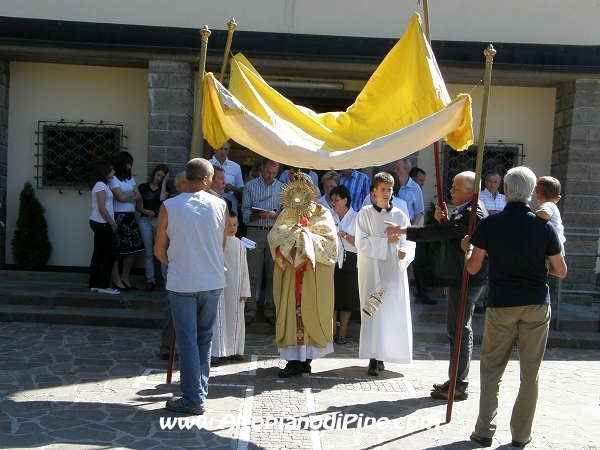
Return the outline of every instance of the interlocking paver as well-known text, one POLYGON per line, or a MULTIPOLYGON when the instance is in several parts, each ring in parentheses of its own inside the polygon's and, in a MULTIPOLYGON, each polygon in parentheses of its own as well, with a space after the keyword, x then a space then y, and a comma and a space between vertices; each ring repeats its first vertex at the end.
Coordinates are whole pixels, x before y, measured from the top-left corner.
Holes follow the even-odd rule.
MULTIPOLYGON (((212 369, 206 414, 191 422, 165 424, 180 417, 164 410, 164 402, 173 396, 179 396, 178 372, 173 373, 174 384, 166 385, 166 362, 156 358, 159 336, 158 330, 17 323, 1 323, 0 328, 0 350, 3 364, 0 369, 0 446, 11 448, 77 449, 112 448, 143 449, 173 448, 324 449, 473 449, 468 439, 477 415, 479 346, 475 347, 469 400, 455 403, 451 424, 444 424, 446 404, 428 397, 431 384, 446 379, 448 348, 445 344, 415 343, 413 365, 388 364, 377 378, 366 375, 366 361, 357 359, 357 341, 335 348, 335 353, 313 363, 313 374, 282 380, 276 374, 286 364, 278 358, 271 336, 247 335, 246 361, 221 365, 212 369)), ((599 447, 600 435, 598 430, 600 379, 600 352, 592 350, 548 349, 540 375, 540 395, 531 449, 590 449, 599 447)), ((518 388, 518 363, 513 353, 501 387, 498 428, 493 449, 510 443, 509 416, 518 388)))

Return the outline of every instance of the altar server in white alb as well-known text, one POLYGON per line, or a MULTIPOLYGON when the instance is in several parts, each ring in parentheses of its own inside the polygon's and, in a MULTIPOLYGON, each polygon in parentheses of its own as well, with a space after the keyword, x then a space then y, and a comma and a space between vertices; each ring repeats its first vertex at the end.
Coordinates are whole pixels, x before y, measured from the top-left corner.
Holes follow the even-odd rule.
POLYGON ((411 225, 405 213, 392 205, 393 179, 390 174, 382 172, 375 175, 373 183, 377 203, 363 207, 359 212, 356 223, 356 235, 355 244, 358 249, 358 278, 361 309, 363 309, 370 295, 385 289, 382 305, 370 316, 363 311, 359 347, 359 358, 369 358, 368 375, 377 376, 378 372, 385 369, 384 361, 393 363, 408 364, 412 362, 412 330, 407 269, 414 256, 415 244, 398 235, 386 236, 386 229, 389 223, 411 225))
POLYGON ((233 360, 243 360, 245 341, 245 332, 244 309, 246 299, 251 294, 245 245, 235 236, 238 228, 238 219, 234 211, 228 210, 228 215, 226 223, 226 242, 224 250, 225 274, 227 285, 223 290, 219 299, 216 322, 213 328, 213 335, 211 357, 216 358, 229 357, 233 360))

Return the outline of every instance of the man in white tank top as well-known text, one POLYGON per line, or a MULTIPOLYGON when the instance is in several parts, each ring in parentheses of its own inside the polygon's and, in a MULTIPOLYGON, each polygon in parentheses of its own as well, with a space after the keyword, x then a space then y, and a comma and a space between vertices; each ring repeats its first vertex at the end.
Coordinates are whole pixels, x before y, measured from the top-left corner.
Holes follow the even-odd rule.
POLYGON ((163 203, 159 212, 154 253, 161 262, 168 266, 166 287, 172 312, 180 358, 180 379, 182 398, 166 401, 167 410, 197 415, 204 413, 204 400, 208 392, 212 330, 215 321, 219 296, 226 284, 224 270, 223 246, 225 233, 226 205, 224 201, 205 191, 211 184, 214 173, 212 165, 204 158, 195 158, 188 162, 186 169, 187 188, 185 192, 163 203))

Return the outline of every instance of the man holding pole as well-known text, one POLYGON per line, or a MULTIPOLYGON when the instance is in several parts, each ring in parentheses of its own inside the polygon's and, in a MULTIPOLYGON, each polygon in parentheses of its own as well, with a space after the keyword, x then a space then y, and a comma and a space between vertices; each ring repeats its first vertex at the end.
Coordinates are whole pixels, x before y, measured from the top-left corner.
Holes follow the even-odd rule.
MULTIPOLYGON (((447 330, 450 346, 450 369, 452 365, 452 359, 458 319, 464 262, 464 253, 461 247, 461 240, 468 231, 470 216, 472 212, 471 204, 475 179, 475 172, 465 171, 456 175, 450 191, 455 210, 448 220, 444 221, 449 214, 444 202, 441 207, 436 206, 435 217, 439 223, 422 227, 400 227, 390 223, 386 231, 388 236, 395 234, 406 234, 408 240, 418 242, 441 242, 440 253, 435 273, 446 288, 447 330)), ((475 303, 487 282, 487 259, 483 260, 481 270, 470 277, 463 323, 463 338, 460 344, 457 378, 454 400, 464 400, 468 398, 468 377, 473 345, 472 319, 475 303)), ((437 399, 448 399, 449 381, 440 384, 434 384, 431 397, 437 399)), ((487 215, 484 205, 479 201, 476 211, 478 221, 487 215)))
POLYGON ((536 175, 527 167, 516 167, 509 170, 505 178, 505 194, 508 203, 503 211, 482 220, 475 229, 471 237, 466 236, 462 242, 462 248, 465 252, 466 268, 472 275, 479 272, 487 254, 489 258, 490 287, 482 347, 480 367, 481 388, 479 414, 471 440, 485 447, 491 446, 496 427, 499 386, 512 351, 516 334, 520 372, 520 387, 513 409, 510 424, 513 447, 524 448, 531 440, 531 432, 538 394, 538 373, 545 350, 551 314, 550 299, 545 260, 549 259, 551 265, 549 273, 564 279, 567 269, 562 253, 562 246, 555 228, 547 222, 536 217, 531 211, 527 203, 531 198, 536 182, 536 175))

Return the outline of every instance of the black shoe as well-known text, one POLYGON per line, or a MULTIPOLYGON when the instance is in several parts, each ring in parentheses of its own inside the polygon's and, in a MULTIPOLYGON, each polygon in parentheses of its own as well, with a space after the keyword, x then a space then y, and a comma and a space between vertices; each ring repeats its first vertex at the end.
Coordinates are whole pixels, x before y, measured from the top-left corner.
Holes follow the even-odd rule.
POLYGON ((372 376, 378 376, 379 373, 378 368, 378 364, 377 360, 374 359, 370 359, 369 365, 368 368, 368 374, 372 376))
POLYGON ((155 283, 153 282, 148 282, 145 288, 145 291, 150 292, 152 292, 153 291, 155 287, 155 283))
POLYGON ((179 399, 174 399, 166 401, 166 409, 171 411, 185 413, 195 415, 203 415, 205 411, 204 407, 198 407, 200 408, 188 406, 184 404, 181 398, 179 399))
POLYGON ((129 290, 134 291, 132 290, 137 290, 137 287, 136 287, 132 285, 131 286, 123 282, 122 282, 126 289, 129 290))
POLYGON ((347 337, 345 336, 337 336, 334 340, 335 343, 341 345, 343 345, 347 343, 347 337))
MULTIPOLYGON (((448 400, 449 389, 444 390, 433 390, 430 392, 430 396, 435 399, 448 400)), ((468 393, 463 392, 456 388, 455 389, 454 396, 454 400, 457 401, 468 400, 468 393)))
POLYGON ((162 360, 168 360, 170 352, 170 347, 165 346, 161 346, 159 350, 159 358, 162 360))
POLYGON ((486 438, 478 436, 474 431, 470 436, 470 440, 478 444, 482 447, 491 447, 491 446, 493 442, 492 438, 486 438))
POLYGON ((382 371, 385 370, 385 366, 383 361, 381 361, 377 360, 377 367, 378 371, 382 371))
POLYGON ((299 375, 303 372, 303 368, 301 362, 297 360, 293 360, 288 362, 285 368, 278 373, 278 377, 283 378, 287 378, 299 375))
POLYGON ((449 386, 450 381, 449 380, 441 384, 433 384, 433 389, 437 391, 443 391, 448 392, 449 386))
POLYGON ((211 357, 210 367, 215 367, 219 366, 220 362, 220 358, 218 357, 211 357))
POLYGON ((430 297, 426 296, 421 296, 423 297, 417 296, 415 298, 415 303, 418 304, 434 305, 438 303, 438 300, 432 299, 430 297))
POLYGON ((475 306, 474 311, 475 314, 485 314, 486 312, 486 308, 482 306, 475 306))
POLYGON ((121 292, 125 292, 130 290, 128 289, 125 284, 122 288, 115 284, 117 283, 112 282, 112 288, 121 292))
POLYGON ((239 354, 233 354, 235 355, 231 355, 230 359, 236 361, 240 361, 244 360, 244 356, 239 354))
POLYGON ((526 442, 522 442, 513 440, 511 442, 511 447, 520 448, 524 448, 527 444, 531 443, 531 436, 526 442))
POLYGON ((311 364, 312 360, 311 359, 307 359, 307 360, 301 363, 302 367, 302 373, 306 373, 310 374, 312 371, 311 364))

